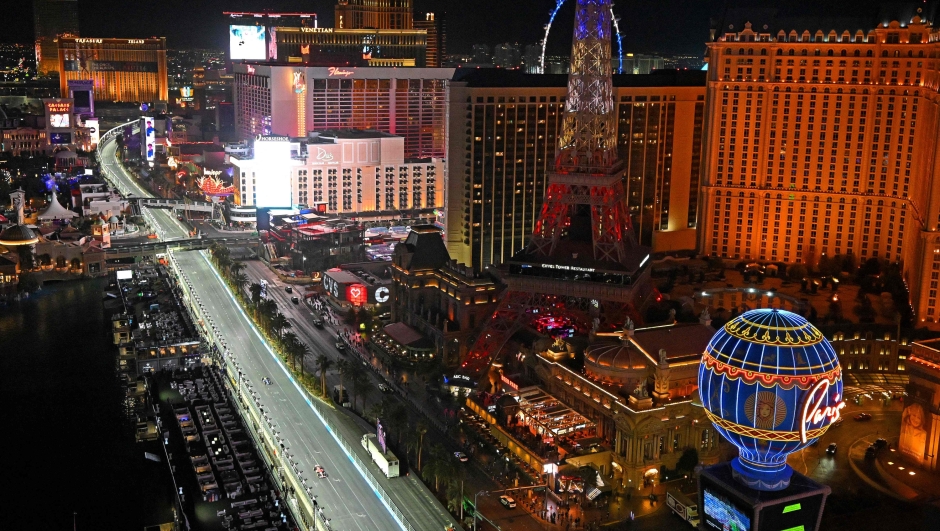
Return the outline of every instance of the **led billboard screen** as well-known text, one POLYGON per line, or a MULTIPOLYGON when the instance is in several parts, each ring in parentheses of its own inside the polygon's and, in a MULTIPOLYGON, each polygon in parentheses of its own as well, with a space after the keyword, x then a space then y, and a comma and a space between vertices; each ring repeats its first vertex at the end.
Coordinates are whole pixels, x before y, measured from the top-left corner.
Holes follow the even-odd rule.
POLYGON ((255 185, 255 207, 291 207, 291 145, 289 139, 283 139, 260 139, 255 141, 254 147, 255 185))
POLYGON ((141 142, 141 157, 148 161, 153 161, 155 152, 155 140, 154 117, 143 117, 141 120, 140 130, 141 142))
POLYGON ((50 114, 49 121, 49 126, 52 128, 70 128, 70 118, 69 114, 50 114))
POLYGON ((264 26, 254 26, 232 25, 230 28, 230 58, 233 60, 265 60, 267 56, 266 29, 264 26))
POLYGON ((704 494, 704 522, 705 529, 715 529, 725 531, 747 531, 751 530, 750 508, 742 507, 728 498, 725 494, 706 487, 704 494))
POLYGON ((72 137, 71 133, 51 132, 49 135, 50 144, 60 145, 63 144, 70 144, 72 141, 72 137))

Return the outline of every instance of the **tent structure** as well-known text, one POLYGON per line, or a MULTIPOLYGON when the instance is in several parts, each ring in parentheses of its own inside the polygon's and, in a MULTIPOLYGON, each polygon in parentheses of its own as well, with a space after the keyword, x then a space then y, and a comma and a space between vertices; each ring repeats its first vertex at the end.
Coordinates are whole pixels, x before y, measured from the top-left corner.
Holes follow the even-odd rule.
POLYGON ((52 191, 52 200, 49 206, 42 212, 38 216, 39 221, 62 220, 69 220, 79 215, 74 212, 67 209, 59 203, 56 197, 55 188, 52 191))

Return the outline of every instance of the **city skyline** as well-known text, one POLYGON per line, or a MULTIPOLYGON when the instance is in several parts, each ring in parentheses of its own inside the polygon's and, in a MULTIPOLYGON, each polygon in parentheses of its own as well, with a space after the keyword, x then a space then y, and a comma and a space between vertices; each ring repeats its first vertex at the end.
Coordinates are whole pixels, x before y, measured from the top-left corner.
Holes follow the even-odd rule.
POLYGON ((29 528, 38 508, 51 529, 238 529, 346 531, 600 531, 933 530, 940 519, 940 194, 940 29, 937 0, 914 2, 659 1, 547 0, 553 23, 542 27, 534 3, 440 0, 323 0, 317 3, 222 1, 122 6, 111 0, 37 0, 36 45, 0 45, 0 60, 19 76, 44 43, 57 50, 57 73, 0 85, 0 215, 0 345, 7 345, 13 422, 30 443, 12 468, 18 482, 10 528, 29 528), (548 52, 533 43, 552 26, 548 52), (80 313, 96 319, 93 327, 70 319, 80 313), (68 350, 68 362, 48 362, 68 350))
MULTIPOLYGON (((153 4, 127 4, 111 0, 95 1, 79 0, 79 18, 83 36, 130 38, 166 37, 170 49, 207 47, 225 48, 227 20, 222 16, 222 11, 281 11, 298 10, 316 12, 320 27, 333 27, 335 0, 305 2, 294 0, 263 2, 252 0, 225 1, 215 0, 195 3, 173 0, 161 3, 159 11, 153 4)), ((643 53, 696 54, 704 56, 711 20, 720 17, 725 8, 775 8, 804 17, 853 18, 856 13, 876 13, 883 3, 875 0, 813 2, 809 0, 795 0, 783 3, 766 0, 706 0, 689 4, 680 0, 642 0, 614 5, 614 13, 619 17, 624 50, 643 53)), ((468 3, 445 0, 415 0, 413 13, 435 12, 447 15, 448 53, 471 53, 472 44, 494 45, 505 42, 518 42, 523 45, 541 41, 550 12, 555 8, 554 0, 542 0, 519 3, 484 0, 468 3)), ((32 43, 33 39, 31 3, 18 3, 4 8, 10 19, 25 22, 11 27, 0 36, 0 42, 32 43)), ((561 9, 554 23, 548 46, 550 53, 566 54, 570 45, 570 29, 573 19, 573 1, 568 0, 561 9)))

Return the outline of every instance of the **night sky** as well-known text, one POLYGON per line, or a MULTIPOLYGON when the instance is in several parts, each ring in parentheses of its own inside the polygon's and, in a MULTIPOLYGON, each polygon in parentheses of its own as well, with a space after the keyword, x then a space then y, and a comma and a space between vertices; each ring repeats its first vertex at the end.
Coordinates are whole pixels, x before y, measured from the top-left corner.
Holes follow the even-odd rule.
MULTIPOLYGON (((224 47, 227 41, 226 22, 221 11, 256 10, 292 10, 317 12, 320 26, 332 27, 334 0, 297 1, 287 0, 173 0, 133 2, 125 0, 79 0, 81 35, 87 37, 140 38, 154 36, 167 36, 169 47, 224 47)), ((861 11, 870 11, 887 2, 875 0, 623 0, 615 3, 614 11, 620 17, 625 51, 640 52, 703 54, 711 17, 717 17, 726 6, 781 7, 810 15, 850 16, 861 11)), ((414 0, 416 13, 428 11, 446 12, 448 51, 454 53, 469 53, 472 44, 483 43, 491 45, 502 42, 534 43, 540 40, 555 0, 414 0)), ((29 0, 4 3, 0 17, 4 22, 0 40, 8 42, 32 42, 32 14, 29 0)), ((566 53, 570 46, 574 0, 567 0, 549 38, 549 48, 557 53, 566 53)))

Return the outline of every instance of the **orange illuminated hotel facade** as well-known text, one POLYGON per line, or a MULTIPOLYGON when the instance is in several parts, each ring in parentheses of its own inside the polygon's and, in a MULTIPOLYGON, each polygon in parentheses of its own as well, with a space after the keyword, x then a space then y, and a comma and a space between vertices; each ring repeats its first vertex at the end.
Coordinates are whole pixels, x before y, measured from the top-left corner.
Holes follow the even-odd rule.
POLYGON ((94 84, 94 97, 96 101, 127 102, 145 102, 168 101, 168 86, 165 38, 136 39, 59 37, 58 42, 58 52, 60 88, 64 97, 68 97, 68 80, 92 80, 94 84))
POLYGON ((902 263, 916 315, 924 324, 940 322, 938 287, 940 275, 940 170, 938 158, 940 32, 918 16, 881 24, 873 28, 801 29, 767 29, 772 20, 726 20, 708 47, 708 70, 700 244, 701 252, 731 259, 816 264, 821 257, 852 254, 861 262, 872 257, 902 263))

